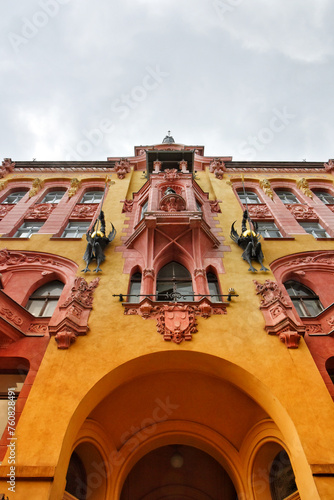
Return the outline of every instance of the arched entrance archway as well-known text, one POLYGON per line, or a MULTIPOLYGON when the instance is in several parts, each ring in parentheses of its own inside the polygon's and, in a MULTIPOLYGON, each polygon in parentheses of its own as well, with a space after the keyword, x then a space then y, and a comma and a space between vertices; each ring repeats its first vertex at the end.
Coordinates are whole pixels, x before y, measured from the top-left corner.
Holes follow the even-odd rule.
POLYGON ((210 455, 195 447, 175 444, 160 447, 148 453, 137 462, 128 475, 122 489, 120 500, 209 500, 220 498, 227 500, 236 500, 236 492, 233 483, 224 468, 210 455))

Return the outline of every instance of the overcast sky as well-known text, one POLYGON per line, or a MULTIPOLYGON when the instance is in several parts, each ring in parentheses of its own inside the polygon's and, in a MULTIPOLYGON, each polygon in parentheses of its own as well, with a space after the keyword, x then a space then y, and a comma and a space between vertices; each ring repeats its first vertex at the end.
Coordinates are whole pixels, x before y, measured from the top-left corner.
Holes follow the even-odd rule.
POLYGON ((206 155, 233 156, 233 160, 291 160, 326 161, 334 156, 333 68, 334 36, 334 0, 94 0, 1 0, 0 8, 1 44, 1 115, 0 156, 21 160, 104 160, 109 156, 129 156, 133 154, 133 146, 161 143, 168 130, 179 144, 204 145, 206 155))

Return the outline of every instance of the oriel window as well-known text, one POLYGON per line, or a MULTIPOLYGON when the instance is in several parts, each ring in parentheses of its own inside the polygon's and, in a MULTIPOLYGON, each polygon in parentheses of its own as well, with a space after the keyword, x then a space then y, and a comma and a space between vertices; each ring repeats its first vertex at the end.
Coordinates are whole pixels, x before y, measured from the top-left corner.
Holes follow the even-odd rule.
POLYGON ((172 261, 159 270, 157 278, 157 286, 156 295, 158 301, 193 301, 194 297, 191 276, 188 270, 182 265, 174 261, 172 261))

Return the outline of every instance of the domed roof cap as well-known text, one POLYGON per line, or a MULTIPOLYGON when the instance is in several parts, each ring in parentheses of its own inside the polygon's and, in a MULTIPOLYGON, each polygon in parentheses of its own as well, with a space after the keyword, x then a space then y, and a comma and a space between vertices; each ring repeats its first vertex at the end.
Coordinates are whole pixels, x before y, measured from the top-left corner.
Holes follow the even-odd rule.
POLYGON ((163 143, 175 143, 175 142, 174 138, 170 135, 170 131, 168 131, 168 135, 166 135, 162 142, 163 143))

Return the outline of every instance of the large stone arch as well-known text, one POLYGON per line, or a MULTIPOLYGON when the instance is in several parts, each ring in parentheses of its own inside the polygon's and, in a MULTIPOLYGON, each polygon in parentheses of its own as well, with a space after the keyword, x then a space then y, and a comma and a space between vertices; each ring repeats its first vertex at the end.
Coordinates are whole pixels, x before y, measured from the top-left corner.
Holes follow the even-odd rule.
POLYGON ((62 492, 58 484, 63 484, 67 466, 73 446, 85 422, 90 418, 102 427, 110 442, 104 444, 112 471, 108 489, 112 498, 118 498, 127 474, 138 460, 148 452, 161 446, 177 442, 199 448, 217 460, 229 474, 238 492, 239 498, 251 500, 247 475, 252 468, 251 463, 254 459, 251 450, 257 446, 259 438, 281 442, 291 456, 292 463, 303 498, 313 500, 319 497, 296 428, 285 408, 266 385, 244 369, 226 360, 208 354, 185 351, 154 353, 136 358, 114 369, 97 382, 81 401, 73 415, 64 438, 51 497, 58 500, 62 492), (220 396, 216 415, 208 415, 203 408, 208 392, 214 401, 220 396), (245 421, 252 412, 255 416, 248 426, 242 422, 241 407, 246 412, 245 421), (228 431, 233 418, 237 421, 240 429, 228 431), (201 397, 193 398, 191 392, 192 383, 201 397), (182 394, 181 409, 174 409, 180 402, 174 397, 182 394), (151 407, 147 410, 150 395, 156 397, 151 407), (165 409, 171 403, 171 416, 165 409), (219 418, 221 410, 225 412, 223 420, 219 418), (199 383, 206 389, 198 392, 199 383), (169 388, 170 400, 165 398, 169 388), (168 415, 164 418, 162 407, 168 415), (166 391, 157 392, 163 386, 166 391), (155 411, 154 403, 159 409, 155 411))

